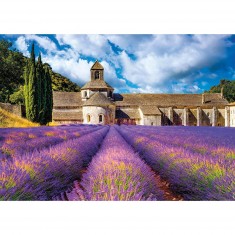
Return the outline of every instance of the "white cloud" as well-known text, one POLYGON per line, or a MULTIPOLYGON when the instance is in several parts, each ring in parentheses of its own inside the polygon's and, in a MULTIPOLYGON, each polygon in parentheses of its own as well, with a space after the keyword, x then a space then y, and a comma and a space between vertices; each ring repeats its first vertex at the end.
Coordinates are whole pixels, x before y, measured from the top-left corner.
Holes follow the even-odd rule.
POLYGON ((171 83, 184 79, 184 84, 188 84, 189 88, 186 90, 189 92, 193 91, 198 92, 198 88, 192 85, 198 77, 196 75, 199 70, 205 67, 209 67, 223 60, 226 56, 225 49, 229 46, 225 39, 226 39, 227 35, 196 35, 192 36, 182 35, 155 35, 157 36, 150 37, 148 42, 134 42, 136 47, 136 59, 132 59, 128 54, 128 52, 124 51, 120 54, 120 59, 123 70, 123 76, 146 91, 148 86, 152 86, 152 89, 157 89, 161 88, 170 92, 175 92, 177 88, 167 89, 171 83))
POLYGON ((29 57, 30 54, 28 50, 29 45, 27 44, 24 36, 19 36, 21 37, 18 37, 14 44, 14 45, 17 49, 23 53, 23 55, 29 57))
MULTIPOLYGON (((52 66, 53 70, 69 78, 80 85, 82 85, 90 80, 90 69, 94 60, 98 59, 105 68, 105 80, 117 90, 125 90, 131 92, 144 93, 161 93, 172 92, 176 93, 185 92, 201 92, 200 86, 204 87, 201 80, 198 84, 198 81, 206 75, 199 70, 212 67, 223 61, 226 57, 226 50, 232 44, 226 41, 227 35, 55 35, 61 48, 59 49, 56 45, 49 37, 34 35, 19 36, 15 44, 17 48, 26 55, 29 55, 28 48, 29 42, 36 41, 40 47, 44 49, 43 61, 48 63, 52 66), (113 51, 109 41, 120 48, 120 52, 113 51), (136 88, 127 85, 128 81, 134 84, 136 88), (116 69, 120 69, 118 78, 116 69)), ((208 79, 218 79, 215 73, 208 73, 208 79)))
POLYGON ((53 52, 57 50, 56 44, 51 40, 47 37, 46 36, 30 35, 25 35, 25 39, 29 41, 29 40, 34 41, 36 41, 39 45, 41 47, 47 51, 49 52, 53 52))
POLYGON ((113 53, 107 39, 104 36, 100 35, 93 35, 87 34, 89 35, 56 35, 56 39, 57 39, 60 45, 68 45, 79 53, 84 55, 87 56, 91 56, 97 59, 107 58, 110 54, 114 54, 113 53))

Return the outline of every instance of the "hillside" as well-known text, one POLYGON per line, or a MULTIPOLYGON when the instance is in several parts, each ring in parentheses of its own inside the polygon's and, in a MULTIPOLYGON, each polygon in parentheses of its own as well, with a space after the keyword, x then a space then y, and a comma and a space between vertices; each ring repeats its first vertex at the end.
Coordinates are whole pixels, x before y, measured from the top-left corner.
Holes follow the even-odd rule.
POLYGON ((219 82, 221 83, 215 86, 212 86, 209 91, 206 92, 209 93, 220 93, 223 86, 223 93, 225 98, 230 102, 234 102, 235 100, 235 81, 231 80, 224 79, 219 82))
POLYGON ((19 117, 0 108, 0 128, 3 127, 29 127, 38 126, 38 124, 34 123, 31 122, 25 119, 19 117))
MULTIPOLYGON (((24 56, 21 52, 11 49, 12 43, 5 40, 0 40, 0 102, 6 103, 19 104, 23 104, 23 98, 24 100, 23 92, 23 88, 24 82, 23 75, 24 67, 28 58, 24 56)), ((80 91, 80 87, 75 83, 68 78, 60 74, 53 71, 50 65, 44 62, 44 65, 49 67, 50 72, 52 79, 52 88, 54 91, 58 91, 75 92, 80 91)))

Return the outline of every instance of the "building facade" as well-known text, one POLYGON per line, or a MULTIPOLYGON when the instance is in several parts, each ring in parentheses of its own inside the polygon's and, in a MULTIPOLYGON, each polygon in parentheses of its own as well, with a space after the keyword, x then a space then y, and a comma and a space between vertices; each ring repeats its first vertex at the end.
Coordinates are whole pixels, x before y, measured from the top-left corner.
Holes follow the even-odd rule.
POLYGON ((123 94, 113 93, 114 89, 104 80, 104 69, 100 63, 96 60, 90 71, 91 76, 90 81, 81 88, 81 92, 53 92, 53 121, 59 123, 73 123, 96 124, 122 124, 145 125, 155 125, 153 126, 170 125, 199 126, 235 126, 235 103, 231 104, 224 98, 222 93, 186 94, 123 94))

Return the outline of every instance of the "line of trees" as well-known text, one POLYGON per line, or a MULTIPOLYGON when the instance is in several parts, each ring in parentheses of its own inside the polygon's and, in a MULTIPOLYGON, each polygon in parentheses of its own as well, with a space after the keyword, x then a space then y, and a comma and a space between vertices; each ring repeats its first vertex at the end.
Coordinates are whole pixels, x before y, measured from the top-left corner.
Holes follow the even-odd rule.
MULTIPOLYGON (((21 52, 17 51, 14 47, 14 43, 11 42, 4 39, 0 39, 0 102, 5 103, 18 104, 25 105, 24 94, 24 78, 23 74, 24 72, 24 68, 26 64, 30 58, 24 56, 21 52)), ((80 87, 75 83, 68 78, 52 70, 51 66, 47 63, 43 63, 43 67, 48 67, 51 76, 52 82, 52 87, 53 91, 77 92, 80 91, 80 87)))
POLYGON ((50 73, 48 66, 44 66, 41 57, 40 53, 38 59, 36 62, 35 57, 34 44, 32 44, 31 55, 25 67, 23 76, 25 81, 24 88, 24 95, 26 111, 26 118, 31 121, 40 123, 42 125, 49 123, 52 119, 53 98, 52 91, 52 81, 50 73))
POLYGON ((217 86, 212 86, 209 91, 206 92, 209 93, 220 93, 222 88, 223 88, 223 92, 224 98, 225 98, 230 102, 234 102, 235 100, 235 81, 233 80, 222 79, 221 81, 220 79, 220 84, 216 85, 217 86))

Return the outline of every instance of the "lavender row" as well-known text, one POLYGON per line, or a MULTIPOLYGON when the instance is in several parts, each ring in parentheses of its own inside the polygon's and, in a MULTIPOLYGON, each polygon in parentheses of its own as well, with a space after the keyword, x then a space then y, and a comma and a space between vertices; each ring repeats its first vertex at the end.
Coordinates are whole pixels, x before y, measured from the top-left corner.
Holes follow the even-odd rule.
POLYGON ((14 158, 12 162, 2 161, 0 165, 0 200, 51 200, 52 197, 67 189, 67 188, 72 182, 80 177, 82 169, 91 159, 93 155, 97 152, 100 145, 108 130, 108 127, 104 127, 99 130, 93 132, 88 135, 83 136, 79 138, 70 140, 39 152, 35 151, 31 153, 14 158))
POLYGON ((172 145, 178 146, 188 150, 199 154, 200 155, 204 155, 215 159, 222 164, 230 164, 235 158, 235 146, 234 142, 235 136, 235 131, 231 132, 231 129, 224 129, 223 132, 227 133, 227 137, 219 141, 218 139, 214 138, 217 134, 217 138, 218 138, 221 128, 207 128, 209 130, 206 136, 204 132, 200 130, 205 130, 205 128, 196 129, 195 127, 184 127, 182 130, 182 127, 170 129, 166 127, 152 128, 152 129, 148 127, 144 128, 135 128, 129 127, 130 131, 135 131, 149 137, 150 138, 155 139, 165 144, 169 143, 172 145))
POLYGON ((55 133, 60 136, 64 138, 66 138, 66 134, 71 131, 90 130, 95 128, 98 126, 92 125, 94 126, 82 125, 84 126, 78 125, 73 125, 69 126, 63 126, 49 127, 45 126, 29 128, 0 128, 0 148, 4 142, 9 139, 17 141, 21 141, 23 142, 36 138, 51 136, 54 136, 55 133))
POLYGON ((167 131, 166 133, 165 133, 160 130, 159 132, 153 134, 151 130, 145 130, 145 131, 134 128, 129 127, 125 127, 125 129, 133 132, 133 130, 136 134, 140 134, 142 136, 147 137, 160 143, 161 143, 170 148, 174 147, 180 151, 188 152, 189 154, 194 153, 196 154, 198 158, 203 158, 201 159, 207 158, 207 160, 215 162, 223 166, 224 167, 230 167, 230 163, 231 164, 234 162, 235 156, 235 150, 234 150, 230 148, 220 147, 221 146, 215 147, 216 146, 210 144, 211 140, 203 143, 203 147, 201 143, 200 147, 197 143, 194 147, 194 142, 198 142, 198 136, 193 138, 192 137, 194 133, 193 131, 191 134, 191 138, 187 136, 183 138, 176 131, 175 136, 168 135, 167 131), (183 144, 179 143, 181 139, 185 143, 183 144))
POLYGON ((170 141, 176 143, 179 145, 186 147, 192 147, 193 149, 197 149, 202 152, 206 142, 212 147, 215 148, 226 148, 232 150, 230 151, 235 151, 235 132, 233 128, 209 127, 166 127, 154 127, 146 126, 136 127, 132 126, 131 129, 134 129, 138 131, 147 133, 152 136, 157 136, 161 138, 168 137, 173 141, 170 141))
POLYGON ((35 150, 40 150, 51 146, 83 135, 88 134, 96 130, 101 129, 101 127, 92 128, 88 129, 80 129, 76 128, 72 127, 74 128, 69 128, 66 130, 56 129, 49 131, 44 132, 44 136, 40 137, 35 137, 40 135, 35 131, 34 135, 32 132, 29 136, 27 132, 25 136, 23 132, 19 132, 18 135, 15 135, 11 138, 8 137, 2 145, 1 149, 0 147, 0 152, 2 152, 2 155, 7 159, 11 159, 12 157, 16 157, 25 153, 34 151, 35 150), (28 139, 23 138, 25 137, 26 135, 28 139))
POLYGON ((80 184, 77 182, 74 183, 74 188, 58 197, 55 199, 70 200, 106 200, 104 201, 113 200, 163 200, 163 193, 156 184, 155 174, 141 159, 113 127, 111 127, 109 132, 104 140, 100 149, 93 159, 87 170, 83 175, 80 184))
POLYGON ((164 144, 157 140, 149 138, 141 133, 138 133, 134 131, 130 131, 130 128, 122 127, 118 129, 125 138, 127 142, 131 144, 140 154, 147 163, 157 172, 170 183, 172 189, 183 196, 187 200, 235 200, 235 160, 228 165, 223 166, 216 161, 206 156, 202 156, 192 151, 193 152, 168 144, 164 144))

